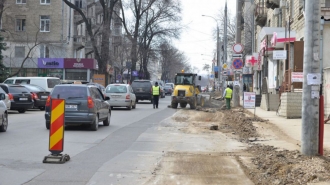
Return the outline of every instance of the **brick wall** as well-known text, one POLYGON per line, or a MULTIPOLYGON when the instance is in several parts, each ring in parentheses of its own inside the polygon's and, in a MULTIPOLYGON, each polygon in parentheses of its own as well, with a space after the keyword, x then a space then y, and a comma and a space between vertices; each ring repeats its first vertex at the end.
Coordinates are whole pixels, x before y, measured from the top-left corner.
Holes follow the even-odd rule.
POLYGON ((300 92, 285 92, 287 93, 282 93, 281 98, 281 104, 278 112, 280 116, 282 116, 288 118, 301 118, 302 104, 302 93, 300 92))

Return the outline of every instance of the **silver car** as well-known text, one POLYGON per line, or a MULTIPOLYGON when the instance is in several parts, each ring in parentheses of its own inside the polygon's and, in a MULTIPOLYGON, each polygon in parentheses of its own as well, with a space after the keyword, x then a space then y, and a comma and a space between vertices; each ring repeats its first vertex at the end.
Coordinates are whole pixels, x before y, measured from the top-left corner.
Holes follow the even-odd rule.
POLYGON ((7 108, 7 110, 10 110, 11 104, 11 102, 9 98, 9 96, 0 86, 0 93, 1 93, 5 94, 5 98, 6 99, 2 100, 5 104, 7 108))
POLYGON ((125 107, 129 110, 137 108, 136 107, 136 96, 132 88, 129 84, 110 84, 106 87, 105 91, 105 95, 111 98, 107 101, 111 104, 111 108, 116 107, 125 107))
POLYGON ((0 93, 0 132, 6 132, 8 125, 8 115, 7 108, 3 100, 5 99, 5 93, 0 93))

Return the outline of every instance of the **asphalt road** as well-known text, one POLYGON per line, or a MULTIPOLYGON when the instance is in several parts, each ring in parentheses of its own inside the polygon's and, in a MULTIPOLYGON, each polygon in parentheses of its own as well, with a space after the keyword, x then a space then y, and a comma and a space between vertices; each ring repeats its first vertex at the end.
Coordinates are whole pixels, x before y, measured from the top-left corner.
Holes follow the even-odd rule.
MULTIPOLYGON (((83 127, 67 127, 65 130, 63 154, 70 154, 71 160, 63 164, 48 164, 42 163, 43 158, 49 154, 48 148, 49 132, 45 127, 44 111, 35 110, 28 111, 24 114, 20 114, 15 111, 10 112, 9 117, 9 124, 7 132, 0 134, 0 185, 33 184, 33 185, 56 184, 68 184, 72 185, 93 184, 115 184, 118 177, 114 178, 114 182, 109 182, 109 179, 103 180, 102 169, 110 167, 123 172, 129 170, 137 173, 136 178, 140 178, 143 169, 150 175, 149 170, 154 167, 153 161, 147 161, 148 157, 152 152, 137 153, 133 151, 128 153, 124 151, 132 147, 146 147, 146 145, 137 142, 137 138, 147 130, 153 128, 163 120, 173 115, 177 111, 166 107, 170 102, 170 97, 166 95, 166 98, 160 99, 159 109, 153 109, 151 104, 146 101, 139 102, 136 109, 130 111, 118 108, 112 111, 112 115, 111 122, 109 127, 104 127, 100 121, 99 131, 91 131, 83 127), (117 160, 124 161, 122 164, 110 163, 114 160, 117 160), (139 160, 141 156, 144 156, 144 161, 139 160), (134 165, 131 163, 134 158, 134 165)), ((111 177, 111 174, 106 174, 106 177, 111 177)), ((153 151, 150 147, 147 151, 153 151)), ((126 178, 124 172, 122 178, 126 178)))

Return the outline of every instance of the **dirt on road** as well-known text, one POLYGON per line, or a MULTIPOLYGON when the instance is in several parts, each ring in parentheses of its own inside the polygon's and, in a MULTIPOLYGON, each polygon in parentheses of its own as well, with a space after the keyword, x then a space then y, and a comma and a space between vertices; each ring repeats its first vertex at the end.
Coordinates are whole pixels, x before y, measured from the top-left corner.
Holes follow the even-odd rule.
POLYGON ((292 184, 311 184, 315 183, 330 184, 330 159, 328 151, 325 151, 324 157, 319 156, 313 157, 302 156, 299 150, 300 147, 298 142, 287 135, 267 120, 263 120, 242 109, 238 108, 230 110, 222 110, 223 101, 212 99, 207 108, 200 108, 198 111, 187 108, 179 110, 173 117, 173 128, 177 123, 177 129, 184 135, 188 135, 192 137, 207 139, 211 147, 204 148, 199 151, 166 151, 161 161, 153 173, 154 177, 148 184, 258 184, 262 185, 267 184, 281 185, 292 184), (218 130, 210 130, 211 126, 218 126, 218 130), (236 142, 241 144, 232 144, 236 142))

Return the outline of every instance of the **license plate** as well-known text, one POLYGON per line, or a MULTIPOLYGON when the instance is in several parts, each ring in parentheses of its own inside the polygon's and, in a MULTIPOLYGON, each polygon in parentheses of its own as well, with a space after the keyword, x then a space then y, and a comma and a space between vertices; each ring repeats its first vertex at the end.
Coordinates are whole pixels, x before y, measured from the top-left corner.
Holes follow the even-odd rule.
POLYGON ((77 105, 65 105, 65 108, 77 109, 77 105))
POLYGON ((20 101, 24 100, 28 100, 28 98, 19 98, 19 100, 22 100, 20 101))
POLYGON ((49 97, 47 96, 41 96, 42 99, 47 99, 49 97))

